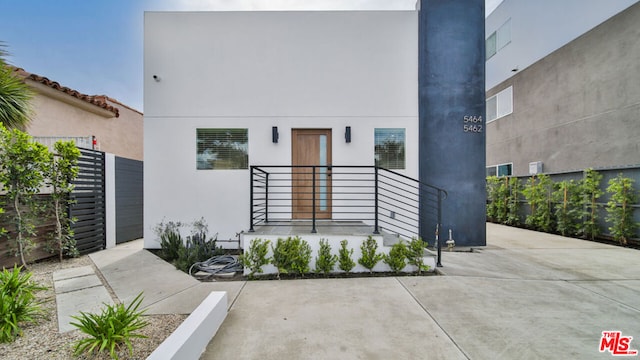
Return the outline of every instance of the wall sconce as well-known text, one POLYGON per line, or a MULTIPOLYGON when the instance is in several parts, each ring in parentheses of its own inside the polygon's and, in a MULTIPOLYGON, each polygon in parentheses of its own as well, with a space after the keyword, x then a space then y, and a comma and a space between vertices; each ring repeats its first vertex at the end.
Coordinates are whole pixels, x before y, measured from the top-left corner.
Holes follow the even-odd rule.
POLYGON ((157 82, 160 82, 160 77, 157 75, 153 75, 153 79, 157 82))
POLYGON ((278 143, 279 136, 278 132, 278 128, 277 126, 273 126, 272 129, 272 142, 274 143, 278 143))
POLYGON ((346 126, 345 131, 345 139, 346 143, 350 143, 351 141, 351 126, 346 126))

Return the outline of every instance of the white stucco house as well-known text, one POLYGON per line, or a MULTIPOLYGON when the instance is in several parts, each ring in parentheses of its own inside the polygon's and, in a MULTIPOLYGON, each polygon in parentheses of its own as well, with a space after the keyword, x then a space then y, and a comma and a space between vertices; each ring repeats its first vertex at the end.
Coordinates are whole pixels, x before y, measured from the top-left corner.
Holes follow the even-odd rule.
MULTIPOLYGON (((188 221, 203 217, 220 239, 231 239, 250 228, 250 166, 285 165, 372 166, 376 163, 412 178, 418 176, 418 30, 418 11, 342 11, 286 12, 146 12, 145 18, 144 71, 144 188, 145 248, 156 248, 160 245, 151 228, 163 220, 188 221)), ((341 205, 335 198, 339 189, 331 186, 331 175, 336 169, 321 166, 318 170, 317 213, 328 212, 324 219, 336 219, 341 205)), ((296 215, 294 195, 289 194, 284 206, 289 218, 309 218, 303 214, 296 215)))

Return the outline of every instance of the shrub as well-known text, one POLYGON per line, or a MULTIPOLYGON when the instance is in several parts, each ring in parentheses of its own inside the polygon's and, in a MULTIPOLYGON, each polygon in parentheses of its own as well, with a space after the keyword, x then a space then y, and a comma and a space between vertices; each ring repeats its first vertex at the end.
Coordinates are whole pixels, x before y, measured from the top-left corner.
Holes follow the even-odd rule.
POLYGON ((339 269, 348 273, 349 273, 356 265, 352 258, 354 250, 352 249, 347 249, 348 241, 343 239, 340 244, 341 246, 339 250, 338 263, 339 269))
POLYGON ((334 267, 338 261, 338 255, 331 255, 331 247, 327 240, 323 239, 320 239, 319 246, 318 255, 316 259, 315 271, 319 273, 327 274, 333 271, 334 267))
POLYGON ((371 272, 372 270, 379 261, 382 260, 383 256, 382 254, 377 253, 377 249, 378 245, 376 240, 370 234, 367 239, 361 244, 361 258, 357 260, 359 264, 363 266, 371 272))
POLYGON ((10 342, 23 333, 19 326, 24 323, 35 323, 43 313, 35 297, 35 292, 44 289, 31 281, 31 273, 21 273, 22 267, 14 266, 13 270, 3 269, 0 273, 0 342, 10 342))
POLYGON ((179 248, 178 257, 175 261, 176 268, 188 273, 193 264, 205 261, 217 255, 221 255, 224 251, 216 245, 217 238, 209 238, 206 230, 200 230, 202 231, 193 232, 191 236, 187 237, 186 245, 179 248))
POLYGON ((217 255, 225 253, 221 248, 217 246, 217 238, 208 236, 208 227, 204 219, 202 218, 191 223, 191 235, 187 237, 186 245, 181 236, 180 228, 184 225, 180 222, 162 222, 155 227, 154 231, 161 241, 161 249, 158 255, 166 261, 174 264, 178 269, 188 273, 193 264, 205 261, 217 255))
POLYGON ((383 255, 383 262, 390 266, 391 270, 398 273, 406 266, 406 256, 408 252, 407 247, 404 242, 401 240, 393 245, 390 250, 388 255, 383 255))
POLYGON ((427 271, 431 268, 429 266, 424 264, 424 250, 428 244, 420 238, 412 238, 407 248, 407 262, 411 265, 416 266, 418 274, 421 274, 422 271, 427 271))
POLYGON ((515 177, 510 177, 512 178, 507 178, 509 191, 507 209, 507 214, 506 219, 504 223, 507 225, 516 226, 520 224, 520 216, 518 215, 519 205, 518 201, 519 199, 520 189, 519 191, 520 180, 515 177))
POLYGON ((275 247, 272 245, 273 256, 272 263, 278 270, 278 279, 281 273, 285 274, 289 273, 296 274, 303 274, 309 271, 309 265, 311 257, 311 248, 307 242, 296 236, 297 237, 289 237, 286 239, 279 238, 276 243, 275 247))
POLYGON ((582 183, 582 192, 584 197, 583 202, 585 209, 586 218, 583 223, 582 232, 587 238, 594 240, 600 233, 600 227, 598 226, 597 201, 603 193, 600 189, 600 185, 602 177, 603 176, 593 169, 585 169, 584 176, 582 183))
POLYGON ((73 316, 71 317, 79 322, 71 322, 70 324, 76 327, 82 332, 90 336, 79 340, 74 343, 74 352, 76 356, 84 353, 91 355, 108 351, 112 359, 118 359, 117 351, 125 344, 129 350, 129 355, 132 355, 133 349, 131 342, 131 338, 143 338, 147 337, 136 332, 147 326, 148 322, 143 317, 145 310, 138 311, 143 298, 140 292, 129 306, 122 304, 110 305, 106 304, 101 313, 97 314, 80 312, 80 316, 73 316))
POLYGON ((269 240, 256 239, 252 239, 249 247, 241 256, 240 254, 239 260, 245 267, 249 268, 250 272, 248 275, 251 280, 253 278, 255 273, 262 273, 263 271, 262 266, 269 264, 269 260, 266 256, 268 252, 268 246, 270 242, 269 240))
POLYGON ((628 239, 634 235, 637 225, 633 220, 633 209, 632 205, 635 204, 637 197, 636 192, 633 187, 634 180, 620 174, 615 178, 610 180, 606 191, 611 194, 610 199, 607 204, 607 211, 608 215, 606 220, 613 225, 609 228, 615 240, 621 244, 626 245, 628 239))
POLYGON ((531 176, 522 192, 530 206, 531 212, 526 218, 525 224, 534 229, 546 232, 550 232, 553 228, 552 209, 552 182, 549 176, 545 174, 531 176))
POLYGON ((582 196, 581 187, 572 180, 559 182, 554 184, 554 189, 553 198, 555 205, 556 228, 559 233, 564 236, 576 236, 582 227, 581 222, 583 215, 582 196))

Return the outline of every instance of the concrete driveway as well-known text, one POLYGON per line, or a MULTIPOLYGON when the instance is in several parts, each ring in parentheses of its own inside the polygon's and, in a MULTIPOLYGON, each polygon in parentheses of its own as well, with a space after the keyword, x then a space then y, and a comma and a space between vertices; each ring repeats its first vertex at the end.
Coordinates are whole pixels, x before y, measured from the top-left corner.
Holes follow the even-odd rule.
POLYGON ((620 331, 622 336, 633 336, 630 349, 640 349, 640 251, 495 225, 487 224, 488 246, 473 252, 445 252, 443 256, 444 276, 247 282, 233 301, 226 320, 200 359, 549 359, 613 359, 610 351, 599 352, 602 331, 620 331))

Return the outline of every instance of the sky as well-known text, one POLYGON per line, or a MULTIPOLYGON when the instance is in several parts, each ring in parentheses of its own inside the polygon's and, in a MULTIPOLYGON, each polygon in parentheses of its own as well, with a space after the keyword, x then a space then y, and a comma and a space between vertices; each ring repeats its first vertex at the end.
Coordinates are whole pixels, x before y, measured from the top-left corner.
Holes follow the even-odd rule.
MULTIPOLYGON (((414 9, 416 0, 103 0, 99 1, 85 0, 0 0, 0 40, 10 55, 5 59, 11 64, 89 95, 106 95, 143 112, 143 17, 145 11, 268 10, 353 10, 403 10, 414 9)), ((503 0, 485 0, 486 15, 489 15, 503 0)))

